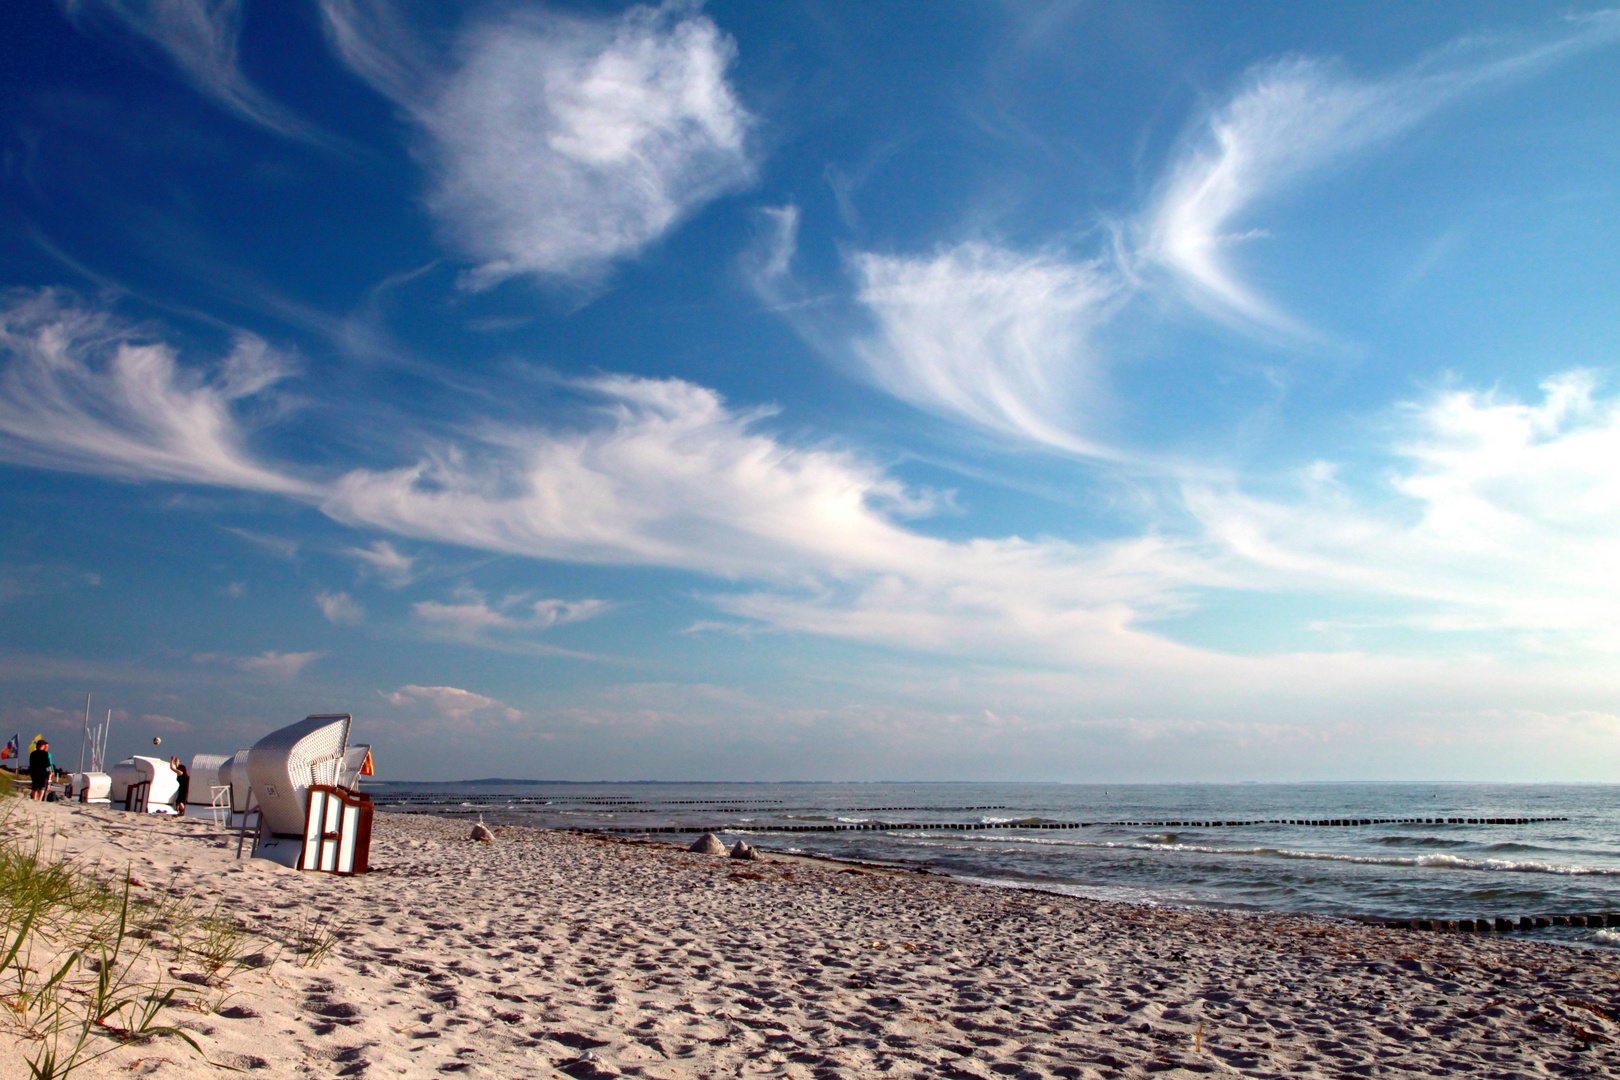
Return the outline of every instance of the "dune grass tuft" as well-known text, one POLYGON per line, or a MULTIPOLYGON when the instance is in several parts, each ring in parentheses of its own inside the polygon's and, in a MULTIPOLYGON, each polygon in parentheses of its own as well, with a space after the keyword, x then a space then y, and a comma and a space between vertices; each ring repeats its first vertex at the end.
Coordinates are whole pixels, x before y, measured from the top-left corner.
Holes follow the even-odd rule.
POLYGON ((210 911, 188 896, 151 900, 132 896, 130 875, 116 877, 47 850, 42 835, 13 804, 0 803, 0 1024, 21 1040, 34 1080, 58 1080, 124 1045, 173 1037, 202 1056, 202 1050, 187 1032, 167 1019, 165 1011, 184 1006, 205 1010, 204 990, 218 991, 231 976, 249 964, 250 934, 216 906, 210 911))

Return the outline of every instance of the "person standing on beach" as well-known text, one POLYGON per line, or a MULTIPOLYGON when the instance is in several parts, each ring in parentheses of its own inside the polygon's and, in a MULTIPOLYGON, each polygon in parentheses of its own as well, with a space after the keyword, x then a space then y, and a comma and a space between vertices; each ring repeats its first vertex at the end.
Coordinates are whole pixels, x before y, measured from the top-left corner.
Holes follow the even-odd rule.
POLYGON ((50 753, 48 740, 39 739, 29 756, 29 768, 31 783, 31 799, 38 801, 44 799, 54 767, 50 753))
POLYGON ((180 762, 177 756, 171 756, 169 764, 172 771, 176 773, 178 780, 178 786, 175 798, 175 804, 177 815, 184 817, 189 795, 189 774, 186 766, 180 762))

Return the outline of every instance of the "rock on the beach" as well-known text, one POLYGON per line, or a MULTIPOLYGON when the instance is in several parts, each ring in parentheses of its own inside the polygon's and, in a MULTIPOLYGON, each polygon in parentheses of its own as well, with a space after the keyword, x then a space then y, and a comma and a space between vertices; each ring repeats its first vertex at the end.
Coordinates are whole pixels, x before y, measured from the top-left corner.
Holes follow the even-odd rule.
POLYGON ((742 860, 757 860, 761 858, 757 850, 740 839, 730 852, 730 858, 742 860))
POLYGON ((494 834, 492 830, 481 821, 473 826, 469 839, 491 843, 494 839, 494 834))
POLYGON ((726 855, 726 849, 722 842, 712 833, 706 833, 692 844, 688 850, 697 853, 711 855, 726 855))

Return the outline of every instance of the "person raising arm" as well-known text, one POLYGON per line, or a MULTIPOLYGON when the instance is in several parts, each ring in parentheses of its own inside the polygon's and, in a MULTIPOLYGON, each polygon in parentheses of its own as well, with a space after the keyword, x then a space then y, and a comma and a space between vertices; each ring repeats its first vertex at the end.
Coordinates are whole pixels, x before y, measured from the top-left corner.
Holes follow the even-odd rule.
POLYGON ((178 785, 175 801, 176 812, 180 817, 185 815, 189 794, 189 774, 186 766, 180 762, 177 756, 171 756, 169 763, 171 770, 176 772, 178 785))

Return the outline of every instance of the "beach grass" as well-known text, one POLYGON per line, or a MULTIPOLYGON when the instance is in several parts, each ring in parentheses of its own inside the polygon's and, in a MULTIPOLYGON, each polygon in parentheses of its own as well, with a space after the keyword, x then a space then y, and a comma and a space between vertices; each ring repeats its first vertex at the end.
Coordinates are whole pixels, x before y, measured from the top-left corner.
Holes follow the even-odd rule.
POLYGON ((175 1008, 210 1009, 202 995, 250 963, 256 942, 218 907, 207 909, 190 896, 136 897, 133 877, 57 855, 46 846, 43 833, 12 805, 0 804, 0 1023, 23 1044, 31 1075, 38 1080, 58 1080, 124 1045, 172 1038, 203 1054, 195 1039, 171 1019, 175 1008))

